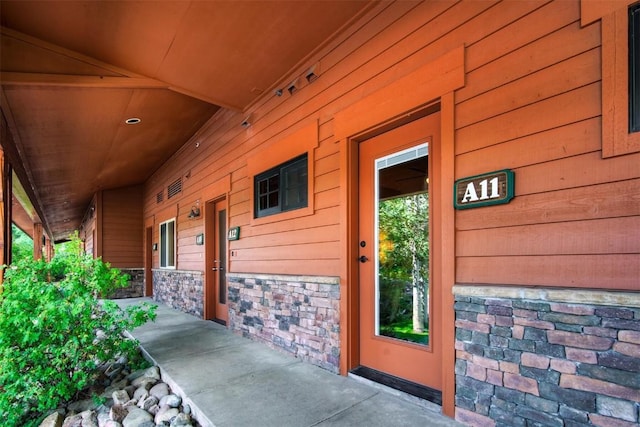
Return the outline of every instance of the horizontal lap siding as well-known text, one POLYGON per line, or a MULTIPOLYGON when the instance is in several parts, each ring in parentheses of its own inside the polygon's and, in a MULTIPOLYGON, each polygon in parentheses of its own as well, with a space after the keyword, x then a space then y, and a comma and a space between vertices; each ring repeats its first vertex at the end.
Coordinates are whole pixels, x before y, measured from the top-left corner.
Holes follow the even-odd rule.
POLYGON ((424 51, 425 40, 437 41, 457 25, 456 20, 469 18, 495 5, 495 1, 473 1, 462 7, 454 2, 438 2, 433 4, 406 2, 378 5, 369 16, 351 29, 352 37, 329 43, 316 57, 321 63, 321 79, 301 89, 294 97, 265 97, 252 108, 256 119, 246 131, 238 125, 245 115, 222 111, 149 180, 145 197, 145 216, 149 216, 171 204, 179 204, 177 223, 179 246, 177 268, 202 270, 204 246, 194 246, 194 235, 204 230, 203 218, 187 220, 188 206, 200 199, 207 186, 226 175, 231 174, 231 191, 228 198, 229 226, 241 226, 241 240, 230 242, 230 271, 284 274, 339 275, 340 271, 340 180, 340 164, 339 147, 333 139, 332 117, 334 113, 398 77, 394 68, 402 62, 403 74, 423 64, 427 53, 435 58, 461 43, 457 40, 439 45, 438 51, 424 51), (246 171, 246 161, 264 145, 276 142, 312 121, 319 121, 319 144, 315 151, 313 186, 314 214, 306 216, 258 225, 251 225, 253 212, 250 203, 251 183, 246 171), (156 205, 155 195, 175 178, 187 174, 191 176, 183 182, 182 194, 156 205), (200 147, 195 148, 195 141, 201 141, 200 147))
POLYGON ((640 289, 640 154, 602 160, 601 152, 600 25, 596 24, 580 28, 578 2, 552 2, 467 48, 467 85, 456 93, 456 178, 507 168, 515 170, 515 198, 509 204, 456 212, 456 281, 460 283, 541 285, 621 289, 640 289))
POLYGON ((141 186, 104 191, 102 195, 102 228, 103 232, 102 245, 102 256, 103 260, 110 263, 113 267, 124 268, 141 268, 143 264, 143 223, 141 199, 143 192, 141 186))
POLYGON ((265 95, 243 112, 222 110, 145 183, 144 217, 155 215, 170 206, 178 206, 178 269, 203 270, 204 246, 195 245, 195 235, 204 232, 204 218, 187 219, 191 205, 205 206, 207 190, 220 179, 230 176, 231 190, 228 196, 229 227, 241 226, 241 240, 230 242, 230 272, 251 273, 340 275, 340 233, 341 155, 333 133, 333 117, 338 112, 459 46, 465 45, 465 86, 455 92, 455 178, 459 178, 510 167, 516 174, 516 196, 510 204, 456 212, 456 280, 462 283, 481 283, 628 288, 639 286, 628 263, 640 264, 637 244, 622 231, 637 225, 640 202, 638 192, 640 154, 602 160, 601 151, 600 23, 579 27, 579 1, 472 1, 378 3, 365 17, 309 57, 307 62, 282 79, 283 84, 302 74, 312 63, 320 62, 320 78, 311 84, 306 83, 292 96, 265 95), (246 159, 314 122, 318 123, 319 145, 314 149, 313 214, 258 225, 252 224, 251 185, 246 159), (175 197, 156 204, 156 194, 178 177, 183 177, 183 191, 175 197), (250 112, 252 125, 245 130, 239 125, 250 112))

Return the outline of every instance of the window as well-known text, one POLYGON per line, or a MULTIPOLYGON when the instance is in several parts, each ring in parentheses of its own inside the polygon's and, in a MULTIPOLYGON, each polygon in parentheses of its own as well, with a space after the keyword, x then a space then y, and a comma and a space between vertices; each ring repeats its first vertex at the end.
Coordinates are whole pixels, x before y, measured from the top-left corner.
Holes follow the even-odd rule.
POLYGON ((160 224, 160 268, 175 268, 175 218, 160 224))
POLYGON ((629 132, 640 132, 640 2, 629 8, 629 132))
POLYGON ((640 58, 638 43, 640 4, 637 0, 621 0, 617 1, 581 1, 581 22, 584 28, 600 19, 601 25, 602 115, 602 157, 607 158, 640 152, 640 80, 639 76, 640 58))
POLYGON ((307 207, 308 199, 308 156, 305 154, 301 156, 275 167, 254 177, 254 210, 256 218, 307 207))
POLYGON ((316 119, 279 139, 275 139, 264 144, 247 158, 247 175, 249 179, 249 185, 250 207, 253 211, 249 219, 251 226, 262 225, 307 216, 315 214, 314 203, 315 151, 319 144, 318 123, 316 119))

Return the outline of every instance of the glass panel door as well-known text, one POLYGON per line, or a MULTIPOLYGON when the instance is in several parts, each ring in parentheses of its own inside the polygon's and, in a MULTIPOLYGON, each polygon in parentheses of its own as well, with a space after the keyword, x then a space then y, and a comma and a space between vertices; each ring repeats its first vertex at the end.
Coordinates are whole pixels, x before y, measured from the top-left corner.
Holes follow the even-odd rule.
POLYGON ((375 226, 377 238, 376 259, 376 335, 383 336, 424 345, 429 345, 429 208, 428 185, 428 146, 424 144, 376 160, 375 185, 376 191, 375 208, 375 226))

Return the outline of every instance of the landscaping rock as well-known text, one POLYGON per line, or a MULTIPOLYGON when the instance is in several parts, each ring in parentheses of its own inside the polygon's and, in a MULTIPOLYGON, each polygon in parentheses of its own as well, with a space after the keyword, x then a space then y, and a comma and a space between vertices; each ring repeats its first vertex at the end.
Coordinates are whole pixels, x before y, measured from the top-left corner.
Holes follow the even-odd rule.
POLYGON ((183 413, 179 413, 171 422, 170 427, 192 427, 193 425, 190 416, 187 415, 183 413))
POLYGON ((120 404, 115 404, 111 407, 109 415, 111 420, 116 421, 121 423, 128 414, 129 413, 125 407, 124 409, 124 406, 120 404))
POLYGON ((77 415, 73 415, 66 417, 62 425, 62 427, 81 427, 82 425, 82 416, 79 414, 75 414, 77 415))
POLYGON ((128 386, 123 389, 131 396, 134 394, 138 387, 131 385, 128 386))
POLYGON ((104 411, 97 414, 98 427, 105 427, 109 421, 113 421, 111 419, 108 411, 104 411))
POLYGON ((56 412, 54 412, 48 416, 43 420, 39 426, 40 427, 61 427, 63 422, 63 417, 60 413, 56 412))
POLYGON ((153 421, 153 416, 146 411, 138 408, 134 408, 125 418, 122 423, 123 427, 141 427, 142 424, 146 422, 153 421))
POLYGON ((102 395, 105 397, 111 397, 113 392, 119 390, 123 389, 128 385, 128 381, 125 377, 125 379, 119 380, 115 382, 113 382, 107 387, 102 395))
POLYGON ((160 410, 160 406, 157 404, 156 404, 152 406, 148 409, 148 412, 155 416, 159 411, 160 410))
POLYGON ((161 407, 165 405, 170 406, 168 407, 177 408, 181 406, 182 400, 180 397, 174 394, 169 394, 165 396, 164 396, 160 399, 159 406, 161 407))
POLYGON ((145 399, 149 396, 149 392, 146 388, 142 387, 138 387, 134 392, 133 395, 133 399, 134 399, 140 402, 140 401, 145 399))
POLYGON ((137 385, 137 383, 141 382, 145 379, 151 379, 156 380, 156 382, 160 380, 161 376, 160 375, 159 369, 156 365, 151 367, 143 370, 136 371, 130 374, 127 378, 132 384, 137 385))
POLYGON ((162 406, 156 415, 155 419, 156 425, 164 422, 169 422, 180 413, 178 409, 166 406, 162 406))
POLYGON ((157 397, 153 396, 149 396, 143 400, 139 402, 138 406, 143 409, 147 411, 148 411, 154 406, 158 405, 159 401, 157 397))
POLYGON ((156 397, 160 399, 170 393, 169 386, 165 383, 162 383, 162 382, 155 385, 149 390, 149 394, 156 397))
POLYGON ((114 404, 118 404, 123 405, 129 401, 130 397, 126 390, 117 390, 112 393, 112 397, 114 402, 114 404))
POLYGON ((149 389, 159 381, 159 380, 153 378, 145 377, 141 377, 137 379, 133 381, 132 380, 131 386, 137 388, 142 386, 148 390, 149 389))
POLYGON ((93 410, 88 410, 78 414, 80 415, 82 419, 81 426, 84 427, 98 427, 97 415, 96 414, 93 410))
POLYGON ((95 386, 87 390, 84 396, 97 395, 103 397, 103 404, 97 405, 92 398, 69 403, 66 407, 61 407, 58 411, 51 414, 38 427, 191 427, 200 425, 191 416, 192 412, 190 406, 186 404, 182 405, 182 398, 171 391, 170 387, 160 378, 160 370, 156 367, 137 371, 130 373, 126 365, 123 365, 120 373, 113 376, 112 380, 104 379, 95 386), (65 419, 64 414, 68 414, 65 419))

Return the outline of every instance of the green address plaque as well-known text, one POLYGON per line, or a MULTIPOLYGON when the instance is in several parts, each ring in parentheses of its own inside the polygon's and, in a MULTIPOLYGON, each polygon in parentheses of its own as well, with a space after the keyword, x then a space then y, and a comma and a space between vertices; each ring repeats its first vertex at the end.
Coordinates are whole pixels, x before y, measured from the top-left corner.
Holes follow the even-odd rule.
POLYGON ((515 181, 515 176, 514 171, 507 169, 497 171, 460 179, 454 183, 454 205, 455 209, 467 209, 485 206, 504 204, 508 203, 514 197, 515 181))
POLYGON ((241 239, 240 238, 240 227, 233 227, 228 229, 228 235, 227 237, 229 241, 233 241, 241 239))

